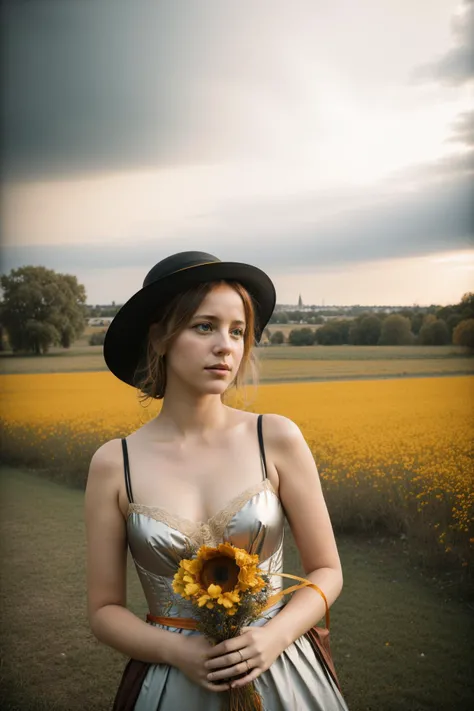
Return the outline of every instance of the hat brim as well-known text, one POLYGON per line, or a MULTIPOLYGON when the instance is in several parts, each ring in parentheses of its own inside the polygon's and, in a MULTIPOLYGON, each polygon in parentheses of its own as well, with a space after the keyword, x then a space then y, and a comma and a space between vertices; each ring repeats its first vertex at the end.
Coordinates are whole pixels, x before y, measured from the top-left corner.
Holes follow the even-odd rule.
POLYGON ((255 310, 255 339, 258 343, 275 307, 276 299, 275 287, 266 273, 254 266, 235 262, 222 262, 216 261, 181 270, 159 279, 143 288, 130 298, 121 308, 110 324, 105 337, 103 352, 105 362, 113 374, 127 384, 134 385, 135 372, 143 356, 143 351, 149 328, 160 308, 164 306, 177 294, 192 286, 211 281, 225 280, 238 282, 247 289, 252 298, 255 310))

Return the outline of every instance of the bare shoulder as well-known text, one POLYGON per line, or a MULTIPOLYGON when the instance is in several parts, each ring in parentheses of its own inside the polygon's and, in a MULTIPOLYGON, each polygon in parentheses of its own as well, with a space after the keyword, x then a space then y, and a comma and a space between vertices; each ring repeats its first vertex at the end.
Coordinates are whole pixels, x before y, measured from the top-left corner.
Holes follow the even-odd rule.
POLYGON ((93 490, 95 494, 99 490, 103 491, 105 490, 109 491, 115 489, 118 494, 119 482, 119 476, 123 469, 123 459, 121 443, 120 439, 113 439, 100 446, 93 455, 90 463, 87 481, 86 492, 86 498, 93 490))
POLYGON ((272 447, 279 449, 284 449, 304 440, 303 434, 298 426, 294 421, 287 417, 279 414, 270 413, 266 413, 263 417, 262 429, 264 433, 265 441, 269 443, 272 447))
POLYGON ((109 473, 121 463, 122 459, 122 447, 120 439, 112 439, 99 447, 95 452, 92 457, 90 465, 90 469, 94 471, 102 471, 106 474, 109 473))
POLYGON ((302 482, 305 478, 302 472, 306 472, 306 477, 313 482, 319 478, 313 455, 299 426, 291 419, 281 414, 264 414, 262 427, 265 446, 270 459, 276 470, 281 490, 284 491, 287 483, 295 484, 297 480, 302 482))

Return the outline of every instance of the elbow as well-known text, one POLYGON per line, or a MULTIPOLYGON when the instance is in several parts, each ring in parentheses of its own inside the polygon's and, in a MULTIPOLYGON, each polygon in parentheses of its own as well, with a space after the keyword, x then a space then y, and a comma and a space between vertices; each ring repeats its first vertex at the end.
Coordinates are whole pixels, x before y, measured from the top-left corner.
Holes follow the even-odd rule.
POLYGON ((97 624, 96 617, 96 613, 90 613, 89 612, 88 617, 89 628, 92 634, 98 641, 102 641, 100 638, 99 628, 97 624))
POLYGON ((104 624, 103 625, 104 617, 104 611, 108 605, 106 605, 93 610, 89 610, 88 617, 89 627, 93 635, 98 641, 103 642, 104 640, 103 636, 104 624))
POLYGON ((335 586, 338 591, 339 595, 342 590, 344 582, 342 569, 339 565, 338 567, 334 568, 333 567, 334 573, 335 586))
POLYGON ((326 588, 329 594, 333 601, 338 598, 342 591, 344 582, 342 570, 340 566, 330 567, 324 568, 325 573, 324 574, 326 581, 326 588))

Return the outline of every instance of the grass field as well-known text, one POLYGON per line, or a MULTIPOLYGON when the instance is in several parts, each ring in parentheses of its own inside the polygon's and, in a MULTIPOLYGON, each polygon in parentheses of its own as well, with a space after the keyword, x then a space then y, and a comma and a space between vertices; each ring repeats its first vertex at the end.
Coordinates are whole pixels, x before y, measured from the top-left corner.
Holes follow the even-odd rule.
MULTIPOLYGON (((100 645, 90 633, 86 617, 85 546, 82 494, 22 470, 0 469, 1 494, 0 510, 3 547, 0 692, 4 711, 109 711, 125 660, 120 653, 100 645)), ((344 574, 344 590, 331 609, 331 646, 338 674, 350 711, 469 711, 474 703, 474 681, 471 672, 474 644, 472 609, 454 597, 449 575, 428 581, 417 568, 410 565, 404 540, 336 536, 344 574)), ((129 565, 128 606, 140 617, 147 611, 133 566, 129 565)), ((289 530, 285 550, 285 572, 304 574, 289 530)))
MULTIPOLYGON (((256 349, 261 365, 261 382, 337 379, 383 377, 401 377, 413 375, 465 375, 474 373, 474 359, 463 348, 451 346, 423 347, 417 346, 381 347, 359 346, 269 346, 256 349)), ((40 357, 30 356, 13 356, 6 353, 0 355, 0 371, 4 374, 23 374, 69 372, 90 372, 107 370, 100 346, 77 345, 69 350, 54 349, 49 353, 40 357)))

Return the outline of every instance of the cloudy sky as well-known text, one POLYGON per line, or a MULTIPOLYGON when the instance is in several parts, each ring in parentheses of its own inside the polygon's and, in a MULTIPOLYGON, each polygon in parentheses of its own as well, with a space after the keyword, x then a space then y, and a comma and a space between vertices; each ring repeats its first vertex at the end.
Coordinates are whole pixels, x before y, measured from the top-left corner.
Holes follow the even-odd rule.
POLYGON ((296 303, 299 293, 308 304, 441 304, 457 302, 465 291, 474 289, 474 225, 472 199, 474 164, 474 4, 473 0, 110 0, 4 0, 3 7, 2 160, 2 271, 24 264, 40 264, 75 275, 86 285, 89 303, 121 303, 139 288, 148 269, 169 254, 191 248, 210 252, 225 260, 251 262, 266 270, 276 283, 279 303, 296 303))

